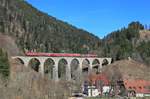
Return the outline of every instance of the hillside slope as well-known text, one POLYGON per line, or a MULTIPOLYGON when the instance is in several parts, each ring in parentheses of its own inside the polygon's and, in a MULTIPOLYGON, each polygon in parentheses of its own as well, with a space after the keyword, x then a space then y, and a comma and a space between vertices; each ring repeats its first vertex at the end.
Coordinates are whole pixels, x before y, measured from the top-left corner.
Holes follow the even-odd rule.
POLYGON ((7 51, 9 55, 20 55, 21 53, 21 52, 17 46, 14 39, 7 35, 2 35, 0 32, 0 48, 2 48, 6 51, 7 51))
POLYGON ((79 29, 65 22, 59 20, 55 18, 37 10, 37 9, 33 7, 23 0, 0 0, 0 32, 6 35, 6 34, 14 38, 15 39, 18 46, 23 51, 27 51, 48 52, 57 52, 57 53, 61 52, 80 53, 86 53, 96 49, 101 43, 100 39, 92 34, 88 32, 81 29, 79 29))
POLYGON ((140 33, 140 40, 142 41, 146 41, 146 42, 150 41, 150 31, 146 30, 142 30, 138 33, 140 33))
POLYGON ((133 60, 120 60, 122 61, 117 61, 110 65, 103 68, 102 72, 106 73, 108 76, 112 78, 113 77, 117 79, 119 78, 117 77, 121 77, 125 79, 141 79, 150 80, 150 68, 145 65, 133 60))

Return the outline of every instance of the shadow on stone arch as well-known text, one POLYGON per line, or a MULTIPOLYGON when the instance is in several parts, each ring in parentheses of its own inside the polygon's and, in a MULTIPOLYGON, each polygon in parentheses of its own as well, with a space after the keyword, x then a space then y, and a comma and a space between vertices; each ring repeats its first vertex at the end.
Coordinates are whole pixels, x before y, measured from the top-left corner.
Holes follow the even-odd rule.
POLYGON ((32 58, 29 62, 28 66, 32 69, 36 71, 37 72, 39 72, 40 65, 40 61, 36 58, 32 58))
POLYGON ((82 63, 82 74, 83 78, 87 77, 88 73, 89 75, 90 62, 88 59, 84 59, 82 63))
POLYGON ((24 62, 21 58, 16 58, 12 59, 12 62, 13 66, 11 67, 12 71, 17 73, 18 72, 23 72, 25 63, 24 62))
POLYGON ((102 62, 102 67, 104 67, 108 65, 109 63, 107 59, 104 59, 102 62))
POLYGON ((98 59, 94 59, 92 63, 92 72, 93 74, 97 74, 101 71, 99 71, 100 67, 99 69, 100 63, 98 59))
POLYGON ((66 73, 67 75, 66 71, 68 63, 66 59, 60 59, 58 63, 58 78, 61 80, 67 80, 67 76, 66 73))
POLYGON ((53 59, 49 58, 45 60, 44 65, 44 75, 50 79, 53 79, 53 72, 55 71, 53 71, 55 63, 53 59))
POLYGON ((80 75, 81 76, 79 72, 80 72, 79 68, 80 70, 79 66, 79 62, 78 59, 73 59, 71 62, 70 66, 71 70, 71 79, 74 80, 79 80, 80 75))
POLYGON ((24 65, 24 61, 20 58, 14 58, 13 61, 13 63, 21 65, 24 65))

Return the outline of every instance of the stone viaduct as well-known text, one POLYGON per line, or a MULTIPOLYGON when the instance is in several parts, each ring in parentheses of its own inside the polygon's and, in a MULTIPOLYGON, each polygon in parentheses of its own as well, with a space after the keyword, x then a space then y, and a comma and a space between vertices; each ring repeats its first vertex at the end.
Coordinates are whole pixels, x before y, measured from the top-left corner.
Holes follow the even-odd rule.
POLYGON ((106 58, 90 57, 54 57, 38 56, 15 56, 11 58, 14 59, 16 59, 20 61, 24 66, 29 67, 30 67, 36 71, 41 73, 44 77, 49 71, 51 76, 50 78, 57 81, 62 77, 62 69, 64 69, 65 80, 71 80, 75 77, 83 74, 83 72, 86 72, 88 75, 91 71, 100 72, 103 66, 105 65, 111 64, 112 60, 111 58, 106 58), (33 66, 35 67, 29 66, 35 63, 31 62, 32 60, 36 60, 38 66, 33 66), (46 67, 49 67, 44 64, 49 63, 49 65, 51 65, 50 68, 48 68, 46 67), (47 68, 47 70, 48 71, 44 70, 47 68), (74 73, 72 72, 77 71, 74 73), (49 62, 48 61, 49 59, 49 62))

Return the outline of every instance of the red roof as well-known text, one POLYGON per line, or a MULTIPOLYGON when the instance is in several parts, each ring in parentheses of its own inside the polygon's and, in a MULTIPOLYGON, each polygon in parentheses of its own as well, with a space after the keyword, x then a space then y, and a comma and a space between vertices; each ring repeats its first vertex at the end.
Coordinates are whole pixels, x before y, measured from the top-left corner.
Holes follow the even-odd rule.
POLYGON ((150 81, 142 80, 124 80, 124 84, 126 89, 129 90, 133 90, 137 93, 150 93, 150 81))
POLYGON ((97 74, 99 75, 91 75, 89 76, 89 80, 94 84, 96 84, 97 81, 103 81, 103 83, 105 86, 109 85, 109 81, 106 75, 102 74, 97 74))

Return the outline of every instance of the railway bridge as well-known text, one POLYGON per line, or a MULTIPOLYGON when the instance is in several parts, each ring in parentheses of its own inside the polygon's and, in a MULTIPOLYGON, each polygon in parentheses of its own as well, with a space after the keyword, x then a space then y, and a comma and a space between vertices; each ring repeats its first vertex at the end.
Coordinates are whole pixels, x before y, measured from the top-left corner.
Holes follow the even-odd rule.
POLYGON ((52 79, 57 81, 61 79, 70 81, 71 80, 76 80, 80 79, 81 76, 83 76, 87 75, 91 73, 96 73, 100 72, 103 66, 107 66, 107 65, 111 64, 112 60, 111 58, 100 58, 96 55, 91 55, 71 54, 54 54, 38 53, 27 53, 26 56, 13 56, 12 59, 19 61, 25 66, 31 68, 37 72, 41 73, 43 76, 47 76, 52 79))

